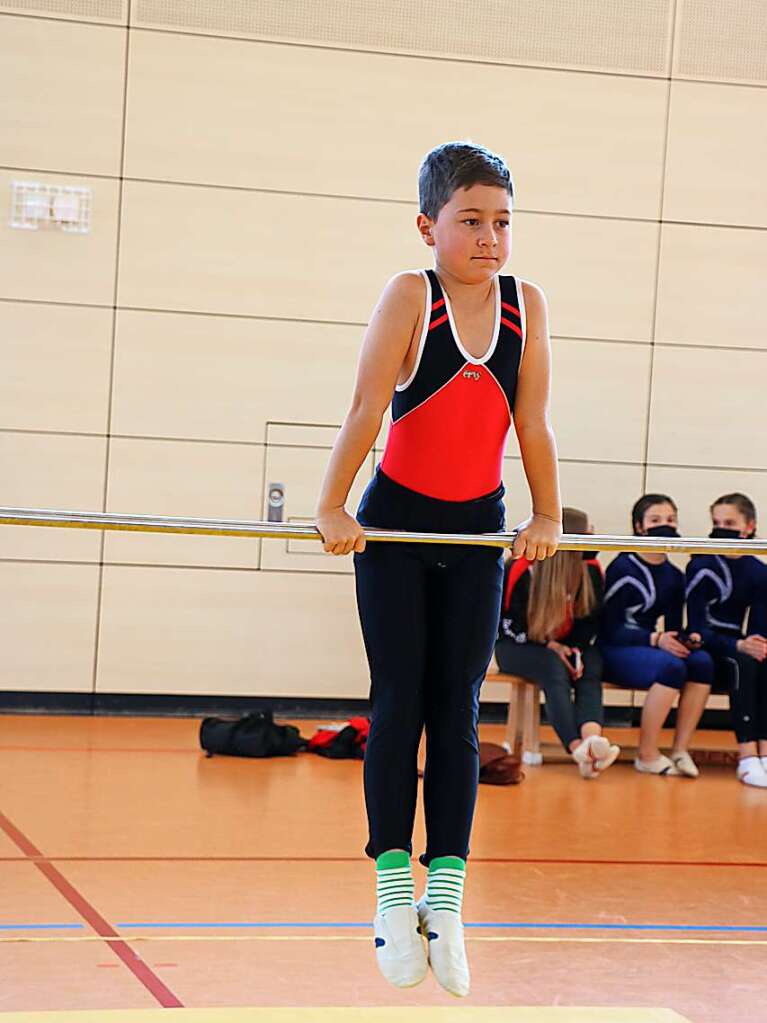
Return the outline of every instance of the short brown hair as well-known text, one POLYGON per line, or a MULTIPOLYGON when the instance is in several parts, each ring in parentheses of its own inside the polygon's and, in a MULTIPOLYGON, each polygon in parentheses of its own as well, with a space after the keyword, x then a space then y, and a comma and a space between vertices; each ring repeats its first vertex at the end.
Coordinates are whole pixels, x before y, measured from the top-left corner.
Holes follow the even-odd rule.
POLYGON ((441 209, 450 199, 456 190, 469 188, 478 183, 505 188, 513 202, 513 183, 510 171, 502 157, 481 146, 466 142, 449 142, 436 147, 424 157, 419 170, 419 199, 421 212, 435 221, 441 209))

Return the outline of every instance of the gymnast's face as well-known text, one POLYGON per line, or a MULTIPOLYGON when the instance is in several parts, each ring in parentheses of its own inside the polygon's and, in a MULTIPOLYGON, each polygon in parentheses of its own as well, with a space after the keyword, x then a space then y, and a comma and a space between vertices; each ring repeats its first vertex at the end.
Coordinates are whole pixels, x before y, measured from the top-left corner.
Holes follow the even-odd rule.
POLYGON ((417 218, 418 228, 426 244, 435 248, 435 258, 438 269, 442 269, 466 283, 480 283, 498 273, 508 260, 511 247, 511 200, 508 192, 502 187, 478 184, 466 189, 457 190, 439 212, 435 222, 421 213, 417 218))
POLYGON ((678 528, 678 516, 677 512, 671 504, 666 502, 653 505, 646 509, 639 531, 639 535, 647 535, 649 529, 657 526, 666 525, 678 528))
POLYGON ((712 510, 712 526, 717 527, 738 530, 742 538, 749 538, 756 525, 755 520, 750 520, 733 504, 717 504, 712 510))

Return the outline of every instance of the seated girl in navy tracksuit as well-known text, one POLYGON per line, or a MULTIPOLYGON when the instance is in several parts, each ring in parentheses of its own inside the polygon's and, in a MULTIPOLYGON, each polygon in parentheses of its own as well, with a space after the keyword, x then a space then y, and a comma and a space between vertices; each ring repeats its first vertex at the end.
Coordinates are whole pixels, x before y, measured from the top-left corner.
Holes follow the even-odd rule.
MULTIPOLYGON (((767 565, 752 555, 695 555, 686 566, 688 625, 702 636, 704 647, 714 659, 716 685, 729 691, 732 717, 740 754, 737 777, 746 784, 767 789, 767 635, 767 565), (747 633, 743 628, 747 612, 749 616, 747 633)), ((713 526, 710 536, 714 538, 753 538, 756 527, 756 510, 752 501, 743 494, 734 493, 721 496, 710 508, 713 526)))
MULTIPOLYGON (((704 709, 715 671, 710 654, 700 649, 701 635, 683 633, 684 575, 664 554, 622 553, 610 564, 606 573, 605 607, 599 641, 604 659, 605 678, 615 684, 647 691, 641 721, 639 752, 634 765, 638 771, 661 775, 680 774, 695 778, 700 773, 686 749, 704 709), (680 696, 675 736, 670 758, 661 754, 658 747, 659 733, 678 692, 680 696), (658 618, 664 618, 663 632, 657 629, 658 618)), ((666 495, 646 494, 636 504, 631 512, 634 535, 666 537, 679 536, 676 504, 666 495)))
MULTIPOLYGON (((559 552, 536 567, 525 559, 507 560, 499 633, 495 649, 497 663, 502 671, 532 680, 544 689, 548 716, 562 744, 575 760, 583 777, 596 778, 616 760, 620 750, 602 735, 602 656, 592 643, 597 633, 604 587, 602 570, 595 552, 559 552)), ((592 532, 585 512, 563 507, 563 530, 570 534, 592 532)))

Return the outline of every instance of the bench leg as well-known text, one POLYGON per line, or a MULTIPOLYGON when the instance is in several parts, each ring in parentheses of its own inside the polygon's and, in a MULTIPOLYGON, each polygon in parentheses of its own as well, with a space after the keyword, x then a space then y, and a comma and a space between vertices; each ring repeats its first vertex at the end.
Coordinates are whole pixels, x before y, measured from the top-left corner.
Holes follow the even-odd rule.
POLYGON ((509 705, 504 744, 509 752, 521 759, 524 738, 523 731, 524 718, 523 707, 524 687, 518 684, 511 684, 510 689, 509 705))
POLYGON ((540 752, 540 687, 532 683, 525 687, 525 696, 523 752, 523 762, 531 766, 539 766, 542 762, 542 756, 540 752))

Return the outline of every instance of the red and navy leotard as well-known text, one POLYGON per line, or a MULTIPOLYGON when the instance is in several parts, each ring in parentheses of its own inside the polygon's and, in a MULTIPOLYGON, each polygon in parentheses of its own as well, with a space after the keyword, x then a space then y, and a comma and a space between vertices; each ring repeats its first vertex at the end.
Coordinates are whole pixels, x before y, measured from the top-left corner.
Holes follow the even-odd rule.
POLYGON ((400 485, 434 498, 450 501, 467 501, 493 492, 501 484, 503 452, 512 417, 526 330, 524 302, 521 283, 513 276, 494 277, 496 315, 493 335, 485 356, 475 359, 461 344, 448 298, 434 270, 425 270, 426 302, 423 325, 415 366, 409 379, 397 387, 392 401, 392 420, 381 465, 383 472, 400 485))

